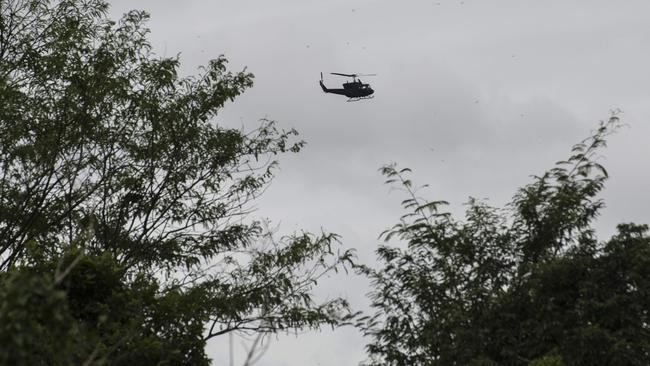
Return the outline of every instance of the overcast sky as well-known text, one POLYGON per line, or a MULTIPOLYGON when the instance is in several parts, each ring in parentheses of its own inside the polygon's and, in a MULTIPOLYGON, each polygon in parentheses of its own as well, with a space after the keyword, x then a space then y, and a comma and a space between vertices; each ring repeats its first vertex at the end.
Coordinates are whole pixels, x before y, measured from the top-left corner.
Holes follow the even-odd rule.
MULTIPOLYGON (((131 8, 147 10, 151 15, 151 42, 158 55, 180 55, 184 73, 195 73, 198 66, 224 53, 233 72, 246 67, 255 74, 255 86, 225 108, 218 118, 219 123, 253 129, 262 117, 276 120, 282 128, 296 128, 308 145, 299 155, 282 157, 279 174, 258 205, 257 217, 267 217, 280 225, 282 232, 304 229, 317 232, 322 229, 342 235, 344 246, 357 248, 360 260, 372 263, 379 233, 399 219, 401 195, 385 186, 377 168, 392 161, 414 170, 414 181, 431 186, 422 195, 451 202, 450 211, 460 213, 469 196, 488 199, 491 205, 503 206, 520 186, 567 156, 571 146, 584 138, 615 108, 622 109, 621 120, 628 125, 611 138, 603 162, 611 176, 603 196, 608 204, 596 226, 605 240, 619 222, 650 223, 650 168, 650 1, 552 0, 426 0, 226 0, 112 0, 114 18, 131 8), (348 104, 345 97, 323 93, 317 85, 321 72, 378 73, 375 77, 365 79, 375 90, 375 99, 348 104)), ((275 339, 259 366, 356 365, 364 359, 364 339, 352 329, 303 334, 275 339)), ((360 278, 330 280, 319 293, 323 296, 347 296, 356 306, 363 307, 367 284, 360 278)), ((207 350, 217 365, 227 364, 227 339, 210 343, 207 350)), ((325 73, 325 84, 336 88, 345 79, 325 73)))

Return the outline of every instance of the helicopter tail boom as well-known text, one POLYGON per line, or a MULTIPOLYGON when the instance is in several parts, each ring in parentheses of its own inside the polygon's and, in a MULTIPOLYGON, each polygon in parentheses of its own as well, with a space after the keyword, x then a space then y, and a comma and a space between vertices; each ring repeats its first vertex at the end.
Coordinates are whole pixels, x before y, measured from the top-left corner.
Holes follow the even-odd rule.
POLYGON ((319 84, 324 92, 326 93, 330 93, 348 96, 349 97, 357 97, 356 93, 354 93, 354 90, 350 91, 349 88, 344 85, 344 88, 328 88, 324 85, 322 72, 321 74, 321 79, 319 82, 319 84))

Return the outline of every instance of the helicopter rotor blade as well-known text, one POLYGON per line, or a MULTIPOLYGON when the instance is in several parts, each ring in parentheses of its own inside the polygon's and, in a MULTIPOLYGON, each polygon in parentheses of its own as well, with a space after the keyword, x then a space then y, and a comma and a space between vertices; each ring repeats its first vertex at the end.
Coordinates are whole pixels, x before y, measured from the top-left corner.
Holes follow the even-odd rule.
POLYGON ((378 74, 353 74, 335 73, 330 73, 330 74, 342 76, 351 77, 355 78, 361 76, 375 76, 378 74))
POLYGON ((330 74, 342 76, 351 77, 357 77, 357 74, 351 74, 335 73, 330 73, 330 74))

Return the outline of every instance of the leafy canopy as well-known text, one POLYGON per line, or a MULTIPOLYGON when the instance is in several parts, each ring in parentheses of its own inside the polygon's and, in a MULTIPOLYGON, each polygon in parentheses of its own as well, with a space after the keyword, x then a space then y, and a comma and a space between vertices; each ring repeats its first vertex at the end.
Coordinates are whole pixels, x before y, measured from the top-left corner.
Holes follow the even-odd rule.
POLYGON ((196 76, 179 77, 180 58, 156 57, 147 40, 146 13, 132 10, 116 23, 107 18, 108 3, 101 0, 0 0, 0 340, 0 363, 18 365, 59 364, 208 364, 204 349, 206 340, 235 330, 265 333, 341 324, 349 315, 348 305, 342 298, 316 303, 311 292, 319 277, 352 261, 350 252, 338 252, 336 235, 304 233, 276 240, 261 223, 247 220, 251 205, 272 179, 278 153, 298 152, 303 144, 295 139, 296 132, 281 130, 270 120, 249 132, 218 126, 214 121, 218 111, 252 85, 253 75, 247 72, 228 72, 224 56, 210 61, 196 76))
POLYGON ((475 199, 468 201, 464 220, 457 220, 441 209, 447 202, 420 199, 408 176, 410 170, 387 166, 381 169, 389 184, 397 184, 407 192, 408 198, 402 203, 406 212, 395 226, 383 233, 385 240, 399 239, 405 247, 383 245, 376 251, 382 265, 378 270, 362 266, 360 270, 372 280, 372 305, 377 312, 362 325, 372 341, 367 346, 371 365, 501 365, 505 366, 616 365, 646 365, 650 363, 650 239, 647 225, 620 224, 616 235, 604 243, 596 239, 592 223, 605 203, 597 197, 607 178, 607 172, 597 161, 599 150, 606 145, 606 137, 617 127, 618 119, 614 114, 607 122, 601 124, 591 137, 574 146, 570 157, 519 190, 509 205, 500 210, 475 199))

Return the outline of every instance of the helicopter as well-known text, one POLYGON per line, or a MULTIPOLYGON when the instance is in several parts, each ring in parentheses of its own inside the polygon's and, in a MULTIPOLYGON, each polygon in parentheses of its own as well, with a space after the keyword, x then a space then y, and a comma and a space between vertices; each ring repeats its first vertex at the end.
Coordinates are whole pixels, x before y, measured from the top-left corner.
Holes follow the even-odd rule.
POLYGON ((326 87, 323 82, 323 75, 321 71, 320 86, 325 93, 330 93, 348 96, 348 102, 357 101, 364 99, 372 99, 374 91, 369 84, 365 84, 357 77, 362 76, 374 76, 377 74, 354 74, 332 73, 331 74, 340 76, 351 77, 353 80, 342 84, 343 88, 341 89, 331 89, 326 87))

